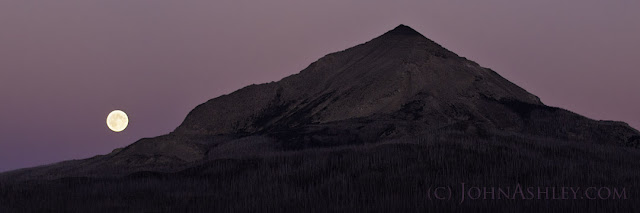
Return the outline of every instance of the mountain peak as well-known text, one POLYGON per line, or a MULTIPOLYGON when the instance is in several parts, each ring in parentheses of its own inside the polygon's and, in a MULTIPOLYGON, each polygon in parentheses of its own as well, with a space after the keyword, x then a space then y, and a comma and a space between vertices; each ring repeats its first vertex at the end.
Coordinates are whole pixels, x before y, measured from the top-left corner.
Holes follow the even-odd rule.
POLYGON ((418 32, 410 27, 402 24, 400 24, 400 25, 391 30, 384 34, 390 35, 394 35, 413 36, 424 36, 418 32))
POLYGON ((460 116, 455 114, 464 107, 467 118, 477 118, 487 123, 496 122, 486 119, 485 111, 476 110, 475 106, 485 109, 491 109, 493 102, 500 100, 512 100, 535 106, 541 105, 538 98, 490 70, 459 57, 406 25, 399 25, 392 30, 363 44, 338 52, 330 54, 313 63, 299 73, 277 82, 246 87, 228 95, 212 99, 192 110, 175 132, 179 134, 258 134, 304 127, 312 124, 317 126, 337 122, 382 115, 396 117, 404 110, 413 103, 417 103, 416 108, 421 109, 418 117, 432 124, 425 129, 457 121, 460 116), (456 110, 443 111, 445 106, 459 105, 465 103, 456 110))

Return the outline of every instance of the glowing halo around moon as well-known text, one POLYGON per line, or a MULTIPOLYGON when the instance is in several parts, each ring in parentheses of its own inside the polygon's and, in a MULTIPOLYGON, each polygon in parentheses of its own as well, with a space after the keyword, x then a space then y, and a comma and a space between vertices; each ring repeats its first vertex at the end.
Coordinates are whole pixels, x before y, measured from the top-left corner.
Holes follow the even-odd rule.
POLYGON ((120 110, 115 110, 113 111, 108 114, 106 121, 108 128, 115 132, 120 132, 124 130, 127 126, 129 121, 127 114, 120 110))

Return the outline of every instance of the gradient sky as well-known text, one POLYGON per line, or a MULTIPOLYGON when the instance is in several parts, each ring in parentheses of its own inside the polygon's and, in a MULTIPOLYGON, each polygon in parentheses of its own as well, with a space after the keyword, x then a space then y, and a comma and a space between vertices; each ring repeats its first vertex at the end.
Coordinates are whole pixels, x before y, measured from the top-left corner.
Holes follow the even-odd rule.
POLYGON ((113 149, 130 144, 143 137, 151 137, 170 132, 178 126, 191 109, 207 100, 233 91, 249 84, 270 82, 298 72, 322 56, 365 42, 401 24, 408 25, 452 51, 490 68, 539 97, 546 104, 565 108, 595 119, 624 121, 640 129, 640 38, 640 1, 630 0, 543 0, 529 1, 495 0, 388 1, 382 4, 369 1, 287 1, 103 0, 1 0, 0 5, 0 171, 8 170, 109 153, 113 149), (121 109, 128 113, 131 122, 126 130, 120 133, 110 132, 105 123, 106 114, 115 109, 121 109))

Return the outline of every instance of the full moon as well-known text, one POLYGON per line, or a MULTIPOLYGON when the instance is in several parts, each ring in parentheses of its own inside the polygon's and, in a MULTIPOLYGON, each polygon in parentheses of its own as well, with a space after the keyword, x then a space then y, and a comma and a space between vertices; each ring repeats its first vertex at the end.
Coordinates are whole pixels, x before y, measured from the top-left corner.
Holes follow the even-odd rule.
POLYGON ((127 114, 120 110, 115 110, 108 114, 106 121, 108 128, 115 132, 120 132, 124 130, 127 127, 128 123, 128 119, 127 114))

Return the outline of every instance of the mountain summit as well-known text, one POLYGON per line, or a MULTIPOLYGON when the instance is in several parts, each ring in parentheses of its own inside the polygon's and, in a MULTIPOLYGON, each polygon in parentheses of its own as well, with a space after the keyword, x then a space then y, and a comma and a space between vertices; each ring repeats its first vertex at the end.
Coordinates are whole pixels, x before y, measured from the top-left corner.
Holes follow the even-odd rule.
POLYGON ((413 36, 417 36, 424 37, 424 36, 410 27, 405 25, 402 25, 402 24, 398 26, 385 34, 392 35, 396 35, 413 36))
POLYGON ((617 146, 640 147, 640 135, 638 131, 621 122, 595 121, 563 109, 544 105, 539 98, 505 79, 493 70, 485 68, 446 49, 407 26, 401 25, 370 41, 339 52, 328 54, 298 73, 276 82, 247 86, 232 93, 209 100, 193 109, 172 133, 158 137, 142 139, 124 148, 115 150, 110 154, 79 161, 66 162, 30 171, 31 176, 50 174, 56 176, 98 174, 126 174, 137 171, 175 171, 189 167, 194 163, 230 157, 261 155, 265 153, 360 144, 369 144, 405 138, 429 138, 440 140, 501 140, 506 137, 524 140, 547 140, 568 141, 585 144, 607 144, 617 146))

